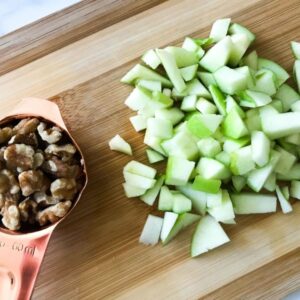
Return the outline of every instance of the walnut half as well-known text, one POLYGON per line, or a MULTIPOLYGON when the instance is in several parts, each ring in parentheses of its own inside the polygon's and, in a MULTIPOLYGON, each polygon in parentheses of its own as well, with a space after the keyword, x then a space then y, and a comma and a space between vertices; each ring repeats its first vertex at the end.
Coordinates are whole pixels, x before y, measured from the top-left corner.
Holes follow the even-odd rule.
POLYGON ((11 230, 16 231, 14 230, 19 230, 21 226, 20 217, 20 213, 18 207, 15 205, 11 205, 7 207, 5 207, 1 210, 3 211, 2 214, 3 215, 2 222, 5 227, 11 230))

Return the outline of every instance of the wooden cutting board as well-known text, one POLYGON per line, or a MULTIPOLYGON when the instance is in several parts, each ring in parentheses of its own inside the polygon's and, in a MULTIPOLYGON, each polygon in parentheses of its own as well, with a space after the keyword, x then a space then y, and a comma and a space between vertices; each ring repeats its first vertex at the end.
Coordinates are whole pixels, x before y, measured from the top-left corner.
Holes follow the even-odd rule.
MULTIPOLYGON (((32 299, 90 299, 280 299, 300 286, 300 258, 298 252, 300 244, 300 203, 295 204, 293 213, 285 216, 280 212, 274 215, 237 217, 237 226, 223 226, 233 242, 195 259, 188 257, 192 227, 165 247, 159 246, 148 247, 138 244, 138 238, 148 213, 155 211, 137 199, 126 199, 122 190, 122 167, 132 158, 108 150, 107 141, 118 132, 133 145, 134 159, 147 162, 142 143, 143 135, 135 132, 127 118, 133 114, 122 103, 132 88, 119 83, 121 76, 138 61, 141 54, 149 48, 162 47, 168 44, 179 45, 185 36, 206 37, 213 21, 218 18, 228 17, 249 27, 257 36, 256 47, 260 55, 277 61, 291 72, 293 60, 289 44, 291 40, 300 40, 300 0, 279 1, 253 0, 246 1, 198 0, 173 1, 148 3, 145 10, 138 8, 140 1, 132 1, 128 6, 117 0, 117 8, 104 25, 96 14, 87 27, 83 27, 88 14, 69 13, 70 22, 63 23, 70 28, 76 23, 76 30, 61 29, 66 39, 70 33, 72 37, 64 48, 59 31, 55 32, 57 43, 52 39, 48 49, 46 41, 40 49, 30 45, 30 27, 26 28, 27 45, 24 50, 10 39, 17 34, 2 38, 10 41, 13 45, 3 54, 8 55, 0 81, 1 112, 6 112, 24 96, 34 96, 51 99, 59 105, 67 125, 80 145, 86 157, 90 180, 87 190, 75 210, 53 235, 40 273, 32 299), (7 54, 15 52, 15 59, 7 54), (120 9, 124 14, 120 18, 120 9)), ((105 9, 112 9, 102 4, 114 1, 88 1, 94 5, 102 5, 101 11, 105 16, 105 9)))

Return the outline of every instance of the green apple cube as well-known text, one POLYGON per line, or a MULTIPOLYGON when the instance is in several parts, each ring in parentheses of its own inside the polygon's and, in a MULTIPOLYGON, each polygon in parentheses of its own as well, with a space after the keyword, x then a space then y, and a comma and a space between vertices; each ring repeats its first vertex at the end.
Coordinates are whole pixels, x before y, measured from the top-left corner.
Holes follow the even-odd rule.
POLYGON ((198 50, 196 51, 197 57, 199 60, 204 56, 205 52, 205 50, 201 47, 199 46, 198 50))
POLYGON ((185 81, 189 81, 195 78, 197 74, 198 64, 196 64, 194 65, 188 66, 180 69, 181 75, 185 81))
POLYGON ((191 37, 186 37, 182 45, 182 48, 188 51, 195 52, 197 52, 199 50, 199 46, 194 39, 190 38, 191 37))
POLYGON ((225 136, 235 139, 238 139, 244 136, 248 135, 248 130, 244 122, 239 113, 236 109, 233 108, 226 116, 222 125, 223 132, 225 136))
POLYGON ((146 191, 147 190, 139 187, 133 186, 127 183, 123 183, 123 186, 125 194, 127 198, 137 197, 142 195, 145 194, 146 191))
POLYGON ((150 49, 141 57, 143 58, 141 58, 144 63, 149 66, 153 69, 156 69, 161 63, 161 62, 154 49, 150 49))
POLYGON ((282 187, 280 188, 283 195, 286 199, 289 199, 290 195, 289 191, 289 187, 287 186, 282 187))
POLYGON ((285 196, 282 189, 278 186, 276 186, 276 194, 278 198, 282 211, 285 214, 292 212, 293 209, 289 201, 285 196))
POLYGON ((228 95, 225 100, 226 106, 226 112, 229 113, 232 109, 236 109, 234 110, 239 114, 241 118, 243 118, 245 117, 245 113, 240 107, 237 103, 232 96, 228 95))
POLYGON ((255 39, 255 35, 249 30, 245 27, 239 24, 235 23, 232 23, 229 29, 229 33, 230 35, 237 34, 246 34, 248 38, 248 40, 252 43, 255 39))
POLYGON ((237 222, 233 219, 229 219, 231 220, 225 220, 221 222, 224 224, 235 225, 236 223, 237 222))
POLYGON ((271 143, 267 136, 261 131, 253 131, 251 135, 251 140, 252 158, 255 163, 259 166, 261 167, 267 164, 269 160, 269 158, 271 147, 271 143))
POLYGON ((135 130, 136 131, 138 132, 143 130, 146 129, 147 125, 147 120, 148 118, 144 116, 140 115, 135 115, 137 116, 130 117, 129 119, 131 123, 135 130))
POLYGON ((277 78, 277 83, 279 87, 281 85, 290 77, 286 70, 284 69, 278 64, 270 60, 263 58, 259 57, 258 60, 258 69, 267 69, 271 71, 275 74, 277 78))
POLYGON ((128 184, 139 188, 146 189, 146 190, 150 189, 155 185, 156 181, 155 179, 152 179, 131 173, 124 171, 123 173, 125 181, 128 184))
POLYGON ((291 105, 291 110, 294 112, 300 112, 300 100, 298 100, 291 105))
POLYGON ((296 60, 294 64, 293 70, 294 76, 294 78, 297 84, 298 90, 300 93, 300 60, 296 60))
POLYGON ((197 96, 195 95, 189 95, 184 97, 182 102, 181 105, 180 109, 183 111, 187 111, 187 112, 191 111, 195 111, 196 109, 197 96))
POLYGON ((138 86, 142 87, 151 91, 156 91, 161 92, 162 90, 162 85, 160 81, 146 80, 142 79, 137 82, 137 86, 138 86))
POLYGON ((221 128, 218 128, 215 133, 214 133, 212 137, 218 141, 222 144, 225 142, 226 138, 223 134, 223 131, 222 133, 221 128))
POLYGON ((300 112, 286 112, 288 113, 283 113, 271 114, 265 115, 262 119, 262 126, 263 130, 267 135, 270 139, 275 139, 286 136, 296 133, 300 133, 300 112))
POLYGON ((175 134, 171 139, 164 141, 161 145, 164 150, 168 155, 169 156, 174 156, 190 160, 193 160, 198 158, 199 154, 198 148, 196 143, 193 139, 190 134, 186 134, 185 132, 181 131, 175 134))
POLYGON ((282 103, 283 107, 283 111, 286 112, 290 110, 292 106, 296 101, 300 100, 300 96, 293 88, 286 84, 282 84, 279 88, 277 92, 274 96, 274 98, 279 99, 282 103))
POLYGON ((168 139, 172 137, 173 135, 173 127, 171 122, 167 120, 163 119, 153 118, 149 118, 147 121, 147 132, 149 135, 157 137, 163 139, 168 139))
POLYGON ((264 184, 265 185, 263 187, 267 190, 271 192, 274 192, 276 187, 276 175, 275 173, 271 173, 270 175, 264 184))
POLYGON ((153 117, 155 115, 155 111, 159 108, 154 107, 154 105, 151 105, 150 102, 148 103, 137 111, 138 115, 145 117, 147 120, 149 117, 153 117))
POLYGON ((195 162, 187 160, 187 159, 180 158, 178 157, 170 156, 168 159, 166 173, 166 184, 171 185, 185 185, 188 181, 191 174, 195 166, 195 162))
POLYGON ((192 239, 191 250, 191 256, 194 257, 207 252, 224 244, 229 242, 230 240, 221 226, 213 217, 207 215, 201 219, 198 224, 192 239))
POLYGON ((193 65, 198 64, 198 58, 195 52, 186 50, 186 49, 179 47, 170 46, 164 49, 164 50, 171 54, 175 59, 177 67, 180 68, 181 68, 193 65))
POLYGON ((213 100, 221 115, 226 115, 226 109, 225 98, 221 91, 220 90, 216 85, 210 85, 209 88, 209 90, 212 96, 213 100))
POLYGON ((167 186, 162 186, 160 191, 158 203, 158 209, 162 211, 172 211, 173 207, 174 199, 172 194, 167 186))
POLYGON ((231 35, 232 46, 229 61, 229 65, 236 67, 246 52, 251 42, 246 34, 242 33, 236 33, 231 35))
POLYGON ((161 138, 151 135, 146 131, 144 138, 144 144, 145 144, 154 150, 158 152, 163 155, 167 155, 166 154, 161 146, 162 140, 161 138))
POLYGON ((201 72, 197 72, 197 74, 199 78, 208 89, 210 85, 216 85, 216 82, 212 73, 208 72, 200 71, 201 72))
POLYGON ((206 38, 197 38, 193 39, 196 43, 197 45, 201 47, 206 48, 212 45, 213 43, 214 45, 214 40, 210 37, 206 38))
POLYGON ((172 99, 161 92, 157 91, 154 91, 152 94, 152 102, 148 104, 152 104, 153 105, 155 109, 162 108, 167 108, 173 105, 173 101, 172 99))
POLYGON ((252 70, 247 66, 241 66, 243 67, 236 68, 234 69, 238 72, 245 75, 247 78, 247 88, 250 89, 250 90, 255 88, 255 80, 254 71, 252 70))
POLYGON ((194 181, 193 184, 193 188, 196 190, 198 190, 209 193, 217 193, 220 189, 221 184, 221 180, 215 179, 207 179, 202 177, 198 175, 199 176, 196 176, 194 181))
POLYGON ((141 163, 134 160, 131 161, 125 165, 124 170, 126 172, 142 176, 147 178, 154 179, 157 171, 153 168, 141 163))
POLYGON ((299 60, 300 58, 300 43, 298 42, 292 41, 291 43, 291 47, 293 54, 294 55, 295 59, 299 60))
POLYGON ((246 112, 246 116, 245 123, 248 129, 248 131, 252 132, 253 131, 261 131, 262 127, 261 126, 261 119, 260 115, 259 110, 254 108, 255 109, 250 109, 246 112))
POLYGON ((252 107, 259 107, 264 106, 272 102, 272 98, 268 95, 264 93, 255 91, 246 90, 244 91, 239 93, 239 96, 241 100, 240 103, 241 106, 252 107))
POLYGON ((212 103, 204 98, 202 98, 202 97, 198 99, 196 103, 196 109, 203 114, 215 114, 217 111, 217 107, 212 103))
POLYGON ((199 162, 196 168, 199 175, 207 179, 226 179, 230 177, 230 172, 227 167, 215 159, 203 157, 201 158, 200 158, 199 162))
POLYGON ((168 88, 164 88, 162 91, 164 95, 165 95, 169 97, 171 97, 172 91, 172 90, 168 88))
POLYGON ((216 131, 223 119, 223 117, 219 115, 211 114, 204 114, 196 113, 189 119, 187 123, 187 127, 191 133, 200 138, 211 136, 216 131))
POLYGON ((196 78, 194 79, 188 83, 187 84, 187 90, 186 88, 187 95, 195 95, 201 97, 208 98, 206 99, 211 99, 211 95, 209 92, 201 82, 196 78))
POLYGON ((297 199, 300 200, 300 181, 292 181, 291 184, 291 195, 292 197, 297 199))
POLYGON ((165 176, 163 175, 161 175, 156 181, 153 187, 148 190, 145 194, 140 197, 141 200, 147 204, 151 206, 153 205, 156 199, 163 184, 165 179, 165 176))
POLYGON ((173 55, 166 51, 167 50, 156 49, 156 52, 161 61, 164 68, 167 74, 177 91, 182 92, 186 87, 186 85, 176 64, 176 61, 173 55))
POLYGON ((244 90, 247 88, 247 76, 244 74, 226 66, 224 66, 215 71, 214 74, 213 74, 218 86, 224 93, 232 95, 244 90))
POLYGON ((243 175, 247 173, 255 168, 255 164, 253 160, 252 159, 252 151, 251 146, 247 146, 236 150, 235 151, 231 153, 231 163, 230 168, 233 174, 236 175, 243 175))
POLYGON ((147 219, 139 239, 139 242, 146 245, 154 245, 158 243, 160 236, 163 224, 163 218, 151 215, 148 215, 147 219))
POLYGON ((278 181, 279 180, 287 181, 296 180, 300 180, 300 163, 295 163, 286 174, 277 174, 278 181))
POLYGON ((238 194, 232 194, 231 197, 234 209, 235 214, 254 214, 269 213, 276 212, 277 201, 276 197, 272 195, 251 193, 242 193, 238 194))
POLYGON ((283 113, 284 111, 282 102, 278 99, 273 99, 273 101, 269 104, 272 105, 279 113, 283 113))
POLYGON ((211 137, 207 137, 207 138, 200 139, 197 144, 200 154, 200 155, 213 158, 214 157, 220 152, 221 152, 221 147, 220 142, 211 137))
POLYGON ((121 80, 122 83, 126 83, 129 84, 134 85, 137 80, 143 79, 147 80, 160 81, 164 87, 172 87, 173 85, 170 80, 166 78, 152 70, 142 65, 138 64, 132 68, 121 80))
POLYGON ((135 111, 137 111, 141 109, 146 105, 152 101, 152 93, 149 91, 141 87, 136 87, 130 94, 125 101, 125 105, 126 105, 131 109, 135 111))
POLYGON ((215 156, 215 159, 222 163, 223 164, 228 167, 230 166, 230 163, 231 159, 230 154, 226 153, 228 152, 223 151, 219 153, 215 156))
POLYGON ((207 195, 208 194, 194 189, 192 183, 187 183, 186 185, 182 186, 177 186, 176 188, 184 195, 189 198, 192 202, 192 206, 194 211, 202 215, 205 215, 206 211, 206 203, 207 199, 206 197, 207 195))
MULTIPOLYGON (((279 112, 270 104, 259 108, 258 111, 259 111, 259 115, 261 119, 262 120, 270 116, 279 115, 279 112)), ((262 127, 262 122, 261 125, 262 127)))
POLYGON ((261 190, 264 184, 272 172, 273 170, 273 166, 270 164, 267 165, 261 168, 250 171, 248 175, 247 176, 247 184, 253 191, 258 192, 261 190))
POLYGON ((206 197, 207 201, 207 210, 213 207, 222 205, 222 201, 223 197, 222 190, 220 190, 216 193, 207 193, 206 197))
POLYGON ((227 220, 234 220, 235 216, 233 207, 229 194, 227 190, 223 190, 222 193, 222 201, 220 205, 213 206, 209 208, 208 209, 208 213, 213 217, 219 222, 225 222, 225 224, 227 220))
POLYGON ((277 92, 277 84, 276 86, 277 80, 276 75, 271 71, 266 69, 262 69, 255 73, 255 86, 252 88, 254 91, 261 92, 268 95, 272 96, 273 95, 277 92))
POLYGON ((132 150, 130 144, 125 141, 120 135, 115 135, 109 142, 109 148, 112 150, 116 151, 121 152, 128 155, 132 155, 132 150))
POLYGON ((258 68, 258 56, 256 51, 254 50, 247 55, 242 58, 241 63, 242 65, 246 65, 247 66, 253 70, 256 71, 258 68))
POLYGON ((238 139, 234 139, 228 138, 226 139, 223 145, 223 149, 226 153, 230 154, 240 148, 247 145, 250 141, 249 137, 245 137, 238 139))
POLYGON ((182 194, 180 193, 176 193, 174 194, 173 195, 173 212, 180 214, 183 213, 191 211, 192 207, 192 203, 191 200, 182 194))
POLYGON ((211 29, 210 36, 215 42, 217 42, 226 37, 227 31, 228 31, 231 20, 230 18, 226 18, 222 19, 219 19, 214 22, 211 29))
POLYGON ((275 167, 275 172, 278 173, 285 175, 285 174, 289 173, 292 167, 295 163, 297 159, 297 157, 291 153, 282 148, 278 146, 277 145, 276 149, 281 155, 278 162, 275 167))
POLYGON ((162 243, 165 245, 177 235, 180 231, 194 223, 200 220, 200 216, 198 215, 193 214, 189 213, 184 213, 179 215, 174 213, 166 212, 164 216, 164 221, 161 236, 162 243))
POLYGON ((202 58, 199 63, 201 67, 211 72, 214 72, 221 67, 225 66, 228 62, 231 53, 232 47, 232 42, 230 37, 226 36, 206 52, 206 53, 202 58))
POLYGON ((146 149, 146 151, 147 157, 149 161, 151 164, 162 161, 164 160, 164 156, 161 154, 151 149, 146 149))
POLYGON ((286 137, 284 139, 285 142, 296 145, 300 145, 300 135, 299 133, 297 134, 293 134, 286 137))
POLYGON ((176 107, 171 107, 173 108, 165 108, 159 109, 155 111, 155 117, 159 119, 162 119, 170 121, 173 124, 171 125, 175 125, 178 123, 184 118, 184 114, 181 110, 176 107))
POLYGON ((238 175, 234 176, 232 176, 232 183, 234 187, 234 189, 238 192, 240 192, 245 186, 247 182, 247 179, 245 177, 238 175))

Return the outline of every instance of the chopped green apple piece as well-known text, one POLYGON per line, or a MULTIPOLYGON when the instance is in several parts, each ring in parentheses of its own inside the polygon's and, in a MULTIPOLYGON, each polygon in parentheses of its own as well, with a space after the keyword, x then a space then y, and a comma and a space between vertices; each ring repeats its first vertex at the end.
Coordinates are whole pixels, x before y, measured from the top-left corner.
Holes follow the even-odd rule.
POLYGON ((269 156, 271 148, 271 144, 270 141, 266 135, 261 131, 253 131, 251 135, 251 140, 252 158, 255 163, 259 166, 261 167, 267 164, 269 160, 269 156))
POLYGON ((252 70, 247 66, 241 66, 243 67, 236 68, 234 69, 238 72, 245 75, 247 78, 247 88, 250 89, 250 90, 255 88, 255 80, 254 71, 252 70))
POLYGON ((146 106, 146 105, 152 101, 152 95, 150 91, 141 87, 136 87, 130 94, 125 101, 125 105, 126 105, 131 109, 135 111, 137 111, 141 109, 146 106))
POLYGON ((270 175, 264 184, 265 185, 263 187, 267 190, 271 192, 274 192, 276 187, 276 175, 275 173, 271 173, 270 175))
POLYGON ((293 71, 295 80, 297 84, 298 90, 300 93, 300 60, 296 60, 294 64, 293 71))
POLYGON ((167 186, 162 186, 160 191, 158 203, 158 209, 162 211, 172 211, 173 207, 174 201, 173 195, 167 186))
POLYGON ((179 214, 191 211, 192 207, 192 204, 191 200, 184 195, 180 193, 174 193, 173 196, 173 212, 174 212, 179 214))
POLYGON ((270 60, 263 58, 259 57, 258 60, 258 69, 267 69, 271 71, 276 75, 277 79, 278 86, 280 86, 290 77, 286 70, 284 69, 278 64, 270 60))
POLYGON ((186 111, 195 111, 196 109, 197 96, 195 95, 184 96, 182 103, 181 104, 181 110, 186 111))
POLYGON ((269 104, 272 105, 278 112, 282 113, 284 112, 283 107, 283 106, 282 102, 278 99, 273 99, 273 101, 269 104))
POLYGON ((209 88, 209 90, 211 93, 213 100, 217 107, 221 115, 226 115, 226 109, 225 98, 221 91, 220 90, 216 85, 210 85, 209 88))
POLYGON ((147 178, 154 179, 157 171, 153 168, 141 163, 134 160, 133 160, 126 164, 125 168, 124 166, 124 171, 130 173, 142 176, 147 178))
POLYGON ((288 199, 289 198, 286 198, 283 192, 283 188, 281 188, 278 186, 276 186, 276 193, 281 207, 284 214, 292 212, 293 209, 288 199))
POLYGON ((262 127, 261 126, 261 118, 259 112, 259 110, 254 108, 255 109, 249 109, 246 113, 245 123, 247 127, 249 132, 256 131, 256 130, 261 131, 262 127))
POLYGON ((244 188, 247 182, 247 179, 245 177, 237 175, 238 176, 232 176, 232 183, 236 191, 239 192, 244 188))
POLYGON ((132 155, 132 150, 130 144, 125 141, 120 135, 116 135, 109 141, 109 145, 110 149, 116 151, 121 152, 128 155, 132 155))
POLYGON ((152 91, 156 91, 161 92, 162 90, 162 85, 160 81, 146 80, 142 79, 137 82, 137 85, 152 91))
POLYGON ((163 175, 161 175, 156 181, 153 187, 148 190, 145 194, 140 197, 141 200, 147 204, 151 206, 153 205, 156 199, 163 184, 165 179, 165 176, 163 175))
POLYGON ((141 57, 143 58, 141 58, 144 63, 149 66, 153 69, 156 69, 161 63, 161 62, 155 51, 156 50, 150 49, 141 57))
POLYGON ((280 180, 287 181, 296 180, 300 180, 300 163, 295 163, 286 174, 278 174, 277 177, 280 180))
POLYGON ((165 245, 179 233, 180 231, 194 223, 200 220, 200 216, 198 215, 193 214, 189 213, 184 213, 179 215, 174 213, 166 212, 164 218, 163 228, 161 234, 161 239, 163 244, 165 245))
POLYGON ((198 58, 195 52, 186 50, 186 49, 180 47, 176 47, 170 46, 164 49, 164 50, 171 54, 175 59, 177 67, 180 68, 181 68, 193 65, 198 64, 198 58))
POLYGON ((216 85, 216 82, 212 73, 201 71, 199 72, 197 72, 197 74, 199 78, 208 89, 210 85, 216 85))
POLYGON ((187 90, 186 88, 187 95, 194 95, 202 97, 209 99, 211 99, 211 95, 209 92, 201 82, 196 78, 194 79, 188 83, 187 84, 187 90))
POLYGON ((216 131, 220 124, 223 118, 222 116, 213 114, 204 114, 196 113, 188 120, 187 125, 187 127, 191 133, 200 138, 211 136, 216 131))
POLYGON ((207 193, 206 197, 207 199, 207 209, 217 206, 223 205, 222 204, 222 198, 223 200, 222 190, 217 191, 219 192, 213 194, 211 193, 207 193))
POLYGON ((194 65, 188 66, 180 69, 181 75, 185 81, 189 81, 195 78, 197 74, 198 64, 196 64, 194 65))
POLYGON ((236 109, 232 109, 226 116, 222 125, 223 132, 225 136, 230 137, 236 139, 238 139, 244 136, 248 135, 248 130, 244 122, 236 109))
POLYGON ((255 168, 255 164, 253 160, 252 159, 252 151, 251 146, 247 146, 236 150, 235 151, 231 153, 231 163, 230 168, 233 174, 236 175, 243 175, 247 173, 255 168))
POLYGON ((212 45, 214 42, 214 40, 210 37, 206 38, 197 38, 193 39, 196 43, 199 46, 205 48, 212 45))
POLYGON ((154 91, 152 94, 153 105, 155 105, 154 109, 155 108, 167 108, 173 105, 173 101, 172 99, 161 92, 157 91, 154 91))
POLYGON ((272 195, 268 195, 252 193, 242 193, 238 194, 232 194, 231 197, 233 204, 234 210, 236 214, 254 214, 267 213, 276 212, 277 201, 276 197, 272 195))
POLYGON ((220 162, 214 159, 210 158, 202 157, 199 161, 199 162, 196 168, 199 175, 207 179, 226 179, 230 177, 230 172, 227 167, 220 162))
POLYGON ((125 194, 127 198, 137 197, 142 195, 145 194, 146 191, 147 190, 139 187, 133 186, 127 183, 123 183, 123 186, 125 194))
POLYGON ((274 96, 274 98, 279 99, 282 103, 283 107, 283 111, 285 112, 289 111, 291 107, 296 101, 300 100, 300 96, 293 88, 286 84, 282 84, 279 88, 277 92, 274 96))
POLYGON ((136 131, 138 132, 143 130, 146 129, 147 125, 147 117, 141 115, 137 115, 129 118, 131 123, 135 130, 136 131))
POLYGON ((285 142, 295 145, 300 145, 300 135, 298 132, 297 134, 293 134, 288 136, 284 138, 285 142))
POLYGON ((300 43, 298 42, 292 41, 291 43, 291 47, 293 54, 294 55, 295 59, 299 60, 300 58, 300 43))
POLYGON ((155 110, 157 109, 152 106, 154 105, 150 105, 149 103, 147 104, 138 110, 138 112, 137 112, 139 116, 142 116, 146 118, 147 120, 149 117, 153 117, 155 114, 155 110))
POLYGON ((253 191, 258 192, 260 191, 270 175, 271 175, 272 172, 274 167, 273 168, 272 164, 267 164, 267 165, 258 169, 255 169, 249 172, 249 173, 247 176, 247 184, 253 191))
POLYGON ((240 107, 237 103, 232 96, 228 95, 225 100, 226 104, 226 112, 229 113, 232 109, 236 109, 234 110, 239 114, 241 118, 243 118, 245 117, 245 113, 240 107))
POLYGON ((289 173, 292 167, 295 163, 297 159, 297 157, 291 153, 282 148, 278 146, 277 145, 276 149, 281 155, 277 164, 276 163, 275 172, 282 174, 286 174, 289 173))
POLYGON ((258 71, 257 71, 255 75, 255 86, 252 87, 253 90, 258 92, 262 92, 263 93, 271 96, 275 94, 277 90, 277 79, 275 74, 271 71, 267 69, 262 69, 258 71))
POLYGON ((222 163, 223 164, 228 167, 230 166, 230 163, 231 159, 230 154, 226 153, 228 152, 223 151, 219 153, 215 156, 215 159, 222 163))
POLYGON ((236 34, 246 34, 248 38, 248 40, 252 43, 255 39, 255 35, 249 30, 245 27, 239 24, 235 23, 234 23, 230 26, 229 31, 229 32, 231 35, 236 34))
POLYGON ((209 251, 222 245, 229 242, 230 240, 221 226, 213 217, 207 215, 200 220, 193 236, 191 248, 191 256, 194 257, 209 251))
POLYGON ((207 179, 202 177, 198 175, 199 176, 196 176, 194 181, 193 184, 193 188, 196 190, 198 190, 209 193, 217 193, 220 189, 221 184, 221 180, 215 179, 207 179))
POLYGON ((202 98, 202 97, 198 99, 196 103, 196 109, 203 114, 215 114, 217 111, 217 107, 212 103, 204 98, 202 98))
POLYGON ((162 154, 162 155, 166 155, 166 154, 161 146, 162 140, 161 138, 151 135, 146 131, 144 138, 144 144, 145 144, 154 150, 162 154))
POLYGON ((249 137, 245 137, 238 139, 234 139, 228 138, 226 139, 223 145, 223 149, 226 153, 230 154, 240 148, 247 145, 250 141, 249 137))
POLYGON ((171 185, 185 185, 188 181, 191 174, 195 166, 195 162, 187 160, 187 159, 180 158, 178 157, 170 156, 168 159, 167 167, 166 172, 166 184, 171 185))
POLYGON ((167 139, 172 137, 173 133, 173 127, 171 122, 167 120, 163 119, 153 118, 149 118, 147 121, 147 132, 150 136, 154 136, 163 139, 167 139))
POLYGON ((155 117, 158 119, 162 119, 170 121, 173 124, 171 125, 175 125, 178 123, 183 119, 184 115, 184 114, 181 110, 176 107, 171 107, 173 108, 168 108, 156 110, 155 113, 155 117))
POLYGON ((207 138, 200 139, 197 144, 200 154, 200 155, 213 158, 214 157, 220 152, 221 152, 221 147, 220 142, 215 139, 211 137, 207 137, 207 138))
POLYGON ((190 38, 191 37, 186 37, 182 45, 182 48, 188 51, 197 52, 199 48, 199 46, 194 39, 190 38))
POLYGON ((151 149, 146 149, 146 153, 149 161, 151 164, 162 161, 164 160, 164 156, 157 152, 151 149))
POLYGON ((176 61, 173 55, 166 51, 167 50, 156 49, 156 52, 162 63, 167 74, 177 91, 182 92, 186 87, 186 85, 177 66, 176 61))
POLYGON ((259 107, 264 106, 272 102, 272 98, 268 95, 264 93, 255 91, 246 90, 237 94, 239 95, 240 99, 240 104, 241 106, 250 107, 259 107))
POLYGON ((255 72, 258 68, 258 56, 256 51, 254 50, 247 55, 243 57, 241 61, 241 65, 245 65, 254 70, 255 72))
POLYGON ((148 215, 147 219, 139 239, 139 242, 146 245, 154 245, 158 243, 160 236, 163 224, 163 218, 151 215, 148 215))
POLYGON ((138 64, 132 68, 121 80, 122 83, 126 83, 129 84, 134 85, 136 81, 141 79, 159 81, 161 82, 163 86, 167 87, 171 87, 173 86, 170 80, 169 80, 161 75, 150 69, 146 67, 139 64, 138 64))
POLYGON ((206 53, 199 62, 200 66, 207 70, 211 72, 214 72, 221 67, 225 66, 228 62, 230 55, 232 47, 232 42, 230 37, 228 36, 227 36, 221 40, 206 52, 206 53))
POLYGON ((229 27, 231 20, 230 18, 225 18, 223 19, 219 19, 214 22, 211 29, 210 36, 215 42, 217 42, 226 37, 229 27))
POLYGON ((162 92, 163 92, 163 94, 169 97, 171 97, 172 91, 172 90, 168 88, 164 88, 162 92))
POLYGON ((300 181, 292 181, 291 184, 291 195, 292 197, 297 199, 300 200, 300 181))
POLYGON ((289 187, 287 186, 283 186, 285 187, 281 187, 282 194, 283 194, 286 199, 289 199, 290 195, 289 191, 289 187))
POLYGON ((133 186, 144 189, 150 189, 155 185, 156 181, 157 180, 145 177, 124 171, 123 173, 124 177, 126 183, 132 186, 133 186))
POLYGON ((224 66, 215 71, 214 74, 213 74, 219 88, 225 93, 232 95, 244 90, 247 88, 247 76, 244 74, 226 66, 224 66))
POLYGON ((238 65, 243 56, 246 52, 251 42, 246 34, 242 33, 231 34, 232 46, 232 47, 229 60, 229 65, 233 66, 234 67, 238 65))

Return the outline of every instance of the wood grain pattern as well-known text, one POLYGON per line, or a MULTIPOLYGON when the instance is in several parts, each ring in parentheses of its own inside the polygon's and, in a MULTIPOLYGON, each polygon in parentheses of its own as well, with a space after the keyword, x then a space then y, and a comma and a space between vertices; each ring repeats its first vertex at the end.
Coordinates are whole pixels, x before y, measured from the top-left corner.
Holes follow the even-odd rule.
POLYGON ((87 159, 90 181, 88 188, 75 210, 53 235, 34 293, 33 299, 175 299, 278 299, 300 286, 299 271, 300 261, 297 255, 300 244, 300 235, 296 233, 300 226, 300 203, 296 203, 294 213, 287 216, 280 212, 269 216, 250 216, 238 218, 238 226, 226 226, 225 230, 231 238, 232 242, 196 259, 189 259, 189 244, 192 227, 167 246, 146 247, 139 245, 137 241, 147 214, 154 211, 136 199, 126 199, 122 190, 122 166, 132 158, 108 150, 107 141, 118 132, 133 145, 135 159, 146 162, 142 141, 144 135, 135 133, 127 119, 132 113, 122 103, 132 88, 120 84, 119 79, 137 60, 140 55, 148 48, 180 43, 185 35, 204 36, 208 34, 212 22, 217 18, 231 16, 234 21, 243 23, 257 34, 256 47, 260 55, 274 59, 291 71, 293 59, 289 47, 289 40, 300 39, 300 25, 298 19, 300 12, 299 0, 281 1, 268 1, 262 0, 240 1, 175 0, 164 3, 144 12, 103 29, 94 34, 0 77, 0 89, 1 111, 5 112, 23 96, 36 96, 49 98, 58 103, 68 126, 78 141, 87 159))
POLYGON ((70 44, 87 36, 150 8, 160 3, 164 2, 164 0, 141 0, 137 1, 133 0, 83 0, 78 3, 37 21, 0 38, 0 75, 8 72, 14 69, 70 44))

